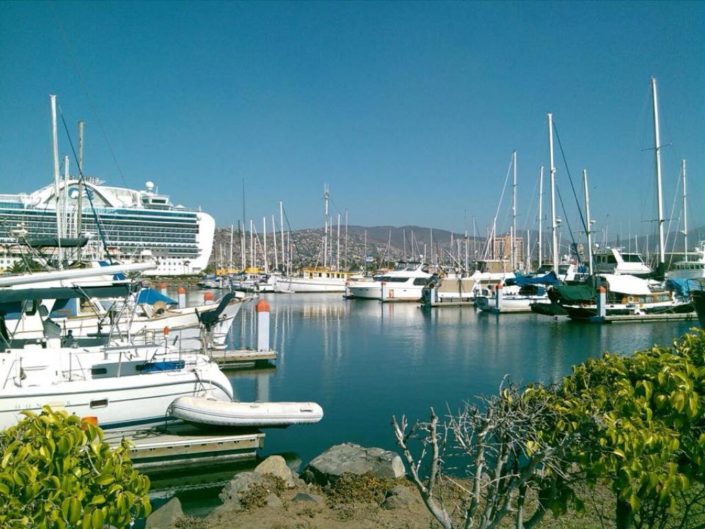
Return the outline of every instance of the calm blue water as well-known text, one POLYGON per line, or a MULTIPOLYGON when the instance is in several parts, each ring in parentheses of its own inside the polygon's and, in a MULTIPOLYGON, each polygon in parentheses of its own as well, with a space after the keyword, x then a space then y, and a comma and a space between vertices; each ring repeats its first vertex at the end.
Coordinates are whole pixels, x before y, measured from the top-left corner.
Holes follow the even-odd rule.
MULTIPOLYGON (((395 449, 390 423, 392 416, 405 414, 413 419, 426 417, 431 405, 441 414, 449 407, 454 410, 475 396, 495 392, 506 374, 517 384, 558 381, 575 364, 608 351, 626 354, 658 343, 669 345, 692 326, 693 322, 596 325, 576 324, 531 314, 494 316, 476 312, 472 307, 422 310, 415 304, 381 304, 376 301, 345 300, 339 295, 267 295, 271 309, 271 345, 280 354, 276 370, 269 374, 232 376, 237 396, 244 401, 253 400, 259 395, 274 401, 315 401, 322 405, 325 415, 321 423, 266 431, 265 447, 261 454, 294 453, 305 463, 332 445, 344 442, 395 449)), ((254 341, 254 303, 243 308, 232 329, 232 346, 252 345, 254 341)))

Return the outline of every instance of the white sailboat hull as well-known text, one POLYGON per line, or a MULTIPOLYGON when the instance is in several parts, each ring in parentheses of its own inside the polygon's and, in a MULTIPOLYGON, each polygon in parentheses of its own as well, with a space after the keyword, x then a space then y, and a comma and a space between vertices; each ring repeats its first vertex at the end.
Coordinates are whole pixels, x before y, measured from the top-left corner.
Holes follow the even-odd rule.
POLYGON ((167 410, 174 399, 183 396, 204 396, 224 400, 232 400, 232 386, 220 369, 204 355, 165 353, 162 348, 145 348, 125 347, 114 349, 96 349, 92 351, 84 349, 17 349, 4 353, 0 359, 0 380, 4 381, 0 389, 0 429, 12 426, 22 418, 21 412, 29 410, 37 413, 46 405, 66 410, 81 417, 88 416, 96 417, 100 427, 109 428, 163 422, 167 417, 167 410))

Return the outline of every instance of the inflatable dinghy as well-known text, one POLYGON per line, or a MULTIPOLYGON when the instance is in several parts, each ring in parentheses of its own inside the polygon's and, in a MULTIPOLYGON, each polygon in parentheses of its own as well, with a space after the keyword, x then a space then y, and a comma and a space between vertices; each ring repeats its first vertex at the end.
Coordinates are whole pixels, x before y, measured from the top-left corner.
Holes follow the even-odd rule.
POLYGON ((297 424, 319 423, 323 416, 323 410, 319 404, 311 402, 241 402, 223 401, 199 397, 191 397, 185 396, 175 399, 170 405, 168 413, 172 416, 191 423, 222 426, 239 427, 279 427, 297 424))

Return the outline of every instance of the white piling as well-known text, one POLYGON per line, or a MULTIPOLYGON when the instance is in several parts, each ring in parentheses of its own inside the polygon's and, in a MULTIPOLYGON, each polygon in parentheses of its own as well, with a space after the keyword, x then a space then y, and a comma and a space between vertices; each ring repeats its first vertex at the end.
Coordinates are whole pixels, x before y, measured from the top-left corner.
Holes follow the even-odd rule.
POLYGON ((203 296, 204 304, 212 304, 214 301, 214 296, 213 292, 209 291, 206 291, 203 296))
POLYGON ((270 308, 265 299, 260 299, 255 308, 257 315, 257 350, 261 352, 271 351, 269 340, 270 330, 270 308))
POLYGON ((160 293, 165 296, 167 296, 167 287, 166 283, 161 283, 160 286, 160 293))
POLYGON ((599 318, 605 318, 606 314, 606 308, 607 304, 606 295, 606 290, 602 285, 598 289, 597 310, 599 318))
POLYGON ((185 308, 186 306, 186 291, 184 287, 180 286, 178 289, 178 304, 179 308, 185 308))
POLYGON ((502 283, 498 283, 496 287, 495 294, 496 308, 499 312, 501 306, 502 298, 502 283))

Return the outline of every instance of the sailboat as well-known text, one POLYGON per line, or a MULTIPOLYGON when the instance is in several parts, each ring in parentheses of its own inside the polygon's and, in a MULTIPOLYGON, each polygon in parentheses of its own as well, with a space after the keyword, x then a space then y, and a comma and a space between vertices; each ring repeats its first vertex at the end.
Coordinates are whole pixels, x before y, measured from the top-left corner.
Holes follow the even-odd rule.
MULTIPOLYGON (((307 267, 303 268, 300 276, 291 276, 278 278, 277 283, 288 292, 297 293, 344 293, 346 289, 346 283, 353 274, 349 272, 345 272, 340 269, 340 247, 338 240, 337 265, 333 266, 332 233, 332 221, 329 216, 329 204, 330 194, 328 186, 324 186, 324 231, 322 244, 323 266, 307 267)), ((340 215, 338 221, 338 237, 340 234, 340 215)))

